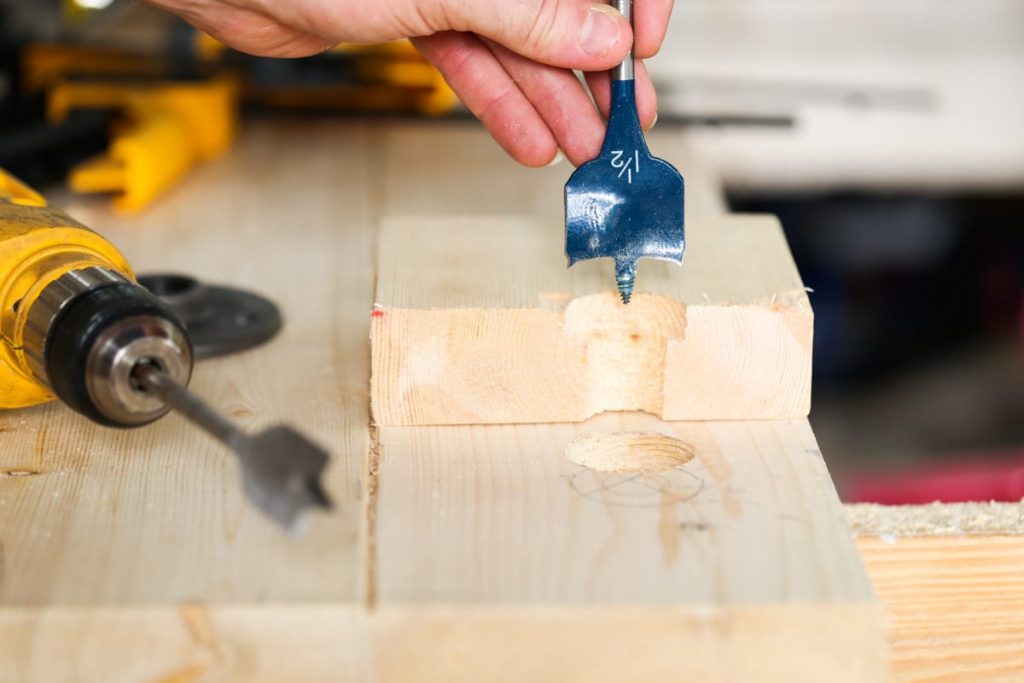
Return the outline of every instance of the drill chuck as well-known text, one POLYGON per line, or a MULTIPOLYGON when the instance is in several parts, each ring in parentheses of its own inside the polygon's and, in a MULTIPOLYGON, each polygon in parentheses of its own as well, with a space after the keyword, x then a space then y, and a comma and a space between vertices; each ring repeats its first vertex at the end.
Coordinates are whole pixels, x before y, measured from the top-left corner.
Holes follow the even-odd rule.
POLYGON ((183 325, 168 307, 144 288, 111 269, 90 267, 64 273, 44 288, 27 313, 23 339, 26 363, 37 379, 47 385, 61 400, 80 413, 101 424, 124 427, 142 426, 159 418, 171 410, 168 402, 139 386, 135 372, 142 366, 154 366, 176 382, 187 386, 192 370, 192 349, 183 325))
POLYGON ((247 434, 187 390, 194 354, 182 317, 197 334, 197 348, 208 355, 246 348, 274 336, 281 322, 275 307, 259 298, 224 288, 199 288, 195 282, 166 277, 155 280, 176 295, 169 305, 132 280, 130 265, 110 243, 67 216, 46 206, 42 197, 0 170, 0 409, 36 405, 57 396, 72 409, 105 426, 130 427, 146 425, 174 409, 232 449, 240 457, 245 491, 252 502, 282 525, 291 529, 307 508, 330 509, 330 501, 320 483, 329 459, 328 453, 288 427, 275 427, 255 435, 247 434))

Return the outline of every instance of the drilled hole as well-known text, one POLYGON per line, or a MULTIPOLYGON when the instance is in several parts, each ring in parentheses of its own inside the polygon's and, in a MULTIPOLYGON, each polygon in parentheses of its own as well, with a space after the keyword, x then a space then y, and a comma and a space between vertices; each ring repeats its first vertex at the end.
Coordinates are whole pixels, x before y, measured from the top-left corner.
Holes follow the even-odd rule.
POLYGON ((607 472, 640 472, 645 473, 662 472, 678 468, 693 459, 695 454, 692 446, 682 441, 666 435, 655 433, 628 432, 580 436, 570 441, 565 454, 572 462, 590 469, 607 472))

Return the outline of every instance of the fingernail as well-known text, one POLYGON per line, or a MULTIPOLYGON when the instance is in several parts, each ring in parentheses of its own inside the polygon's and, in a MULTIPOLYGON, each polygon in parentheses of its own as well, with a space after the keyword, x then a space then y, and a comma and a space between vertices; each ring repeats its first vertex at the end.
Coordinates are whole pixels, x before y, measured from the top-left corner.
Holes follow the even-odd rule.
POLYGON ((552 167, 557 165, 564 161, 566 157, 561 149, 558 149, 556 154, 552 160, 545 166, 552 167))
POLYGON ((591 7, 581 30, 580 38, 582 49, 590 55, 599 57, 604 55, 616 45, 622 33, 621 22, 621 16, 611 5, 596 5, 591 7))
POLYGON ((648 132, 654 128, 658 121, 658 114, 656 111, 654 117, 647 129, 648 132))

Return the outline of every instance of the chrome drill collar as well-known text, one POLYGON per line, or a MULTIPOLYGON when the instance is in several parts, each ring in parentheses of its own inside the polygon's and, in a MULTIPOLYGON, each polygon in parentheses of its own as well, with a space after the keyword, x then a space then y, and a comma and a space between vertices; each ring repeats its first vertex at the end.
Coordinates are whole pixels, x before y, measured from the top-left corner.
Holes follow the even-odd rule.
POLYGON ((62 310, 76 297, 100 287, 130 282, 116 271, 99 267, 90 267, 82 269, 68 271, 45 286, 28 311, 22 335, 23 350, 28 367, 36 378, 49 386, 50 382, 45 367, 45 343, 53 323, 62 310))
POLYGON ((187 385, 190 379, 192 367, 191 347, 181 328, 164 318, 148 315, 137 315, 118 321, 102 332, 90 350, 86 364, 85 385, 94 406, 110 420, 125 426, 147 424, 170 411, 170 405, 162 398, 141 388, 133 374, 141 363, 154 366, 180 385, 187 385))

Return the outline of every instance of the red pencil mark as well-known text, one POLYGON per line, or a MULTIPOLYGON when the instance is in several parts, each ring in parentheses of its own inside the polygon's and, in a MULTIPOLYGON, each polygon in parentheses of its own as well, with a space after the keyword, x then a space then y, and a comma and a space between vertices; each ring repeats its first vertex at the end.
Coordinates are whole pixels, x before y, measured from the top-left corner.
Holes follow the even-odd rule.
POLYGON ((372 317, 377 318, 381 318, 385 316, 385 312, 382 310, 377 309, 372 312, 372 317))

